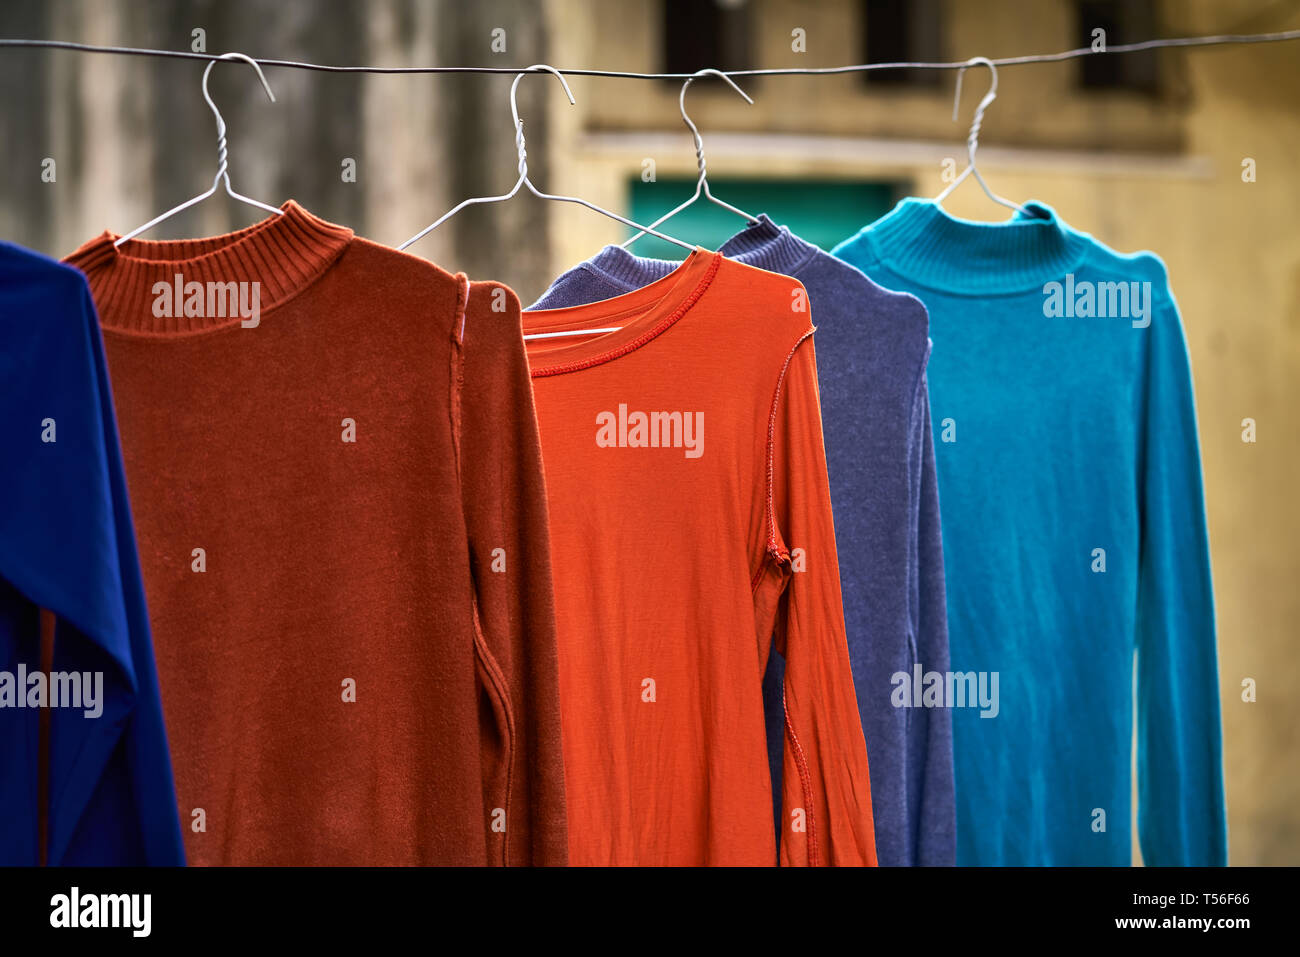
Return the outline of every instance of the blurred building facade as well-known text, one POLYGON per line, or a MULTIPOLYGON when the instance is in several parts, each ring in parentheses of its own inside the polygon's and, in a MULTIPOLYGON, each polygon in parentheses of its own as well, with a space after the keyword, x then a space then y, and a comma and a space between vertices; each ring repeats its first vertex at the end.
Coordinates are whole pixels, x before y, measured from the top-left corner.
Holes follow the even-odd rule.
MULTIPOLYGON (((1195 375, 1217 597, 1231 859, 1236 864, 1300 863, 1300 512, 1294 490, 1300 462, 1296 417, 1300 404, 1300 180, 1300 43, 1179 50, 1005 68, 981 138, 980 168, 1000 195, 1047 202, 1070 224, 1123 251, 1153 249, 1166 261, 1183 314, 1195 375), (1242 701, 1244 679, 1258 682, 1258 701, 1242 701), (1257 442, 1241 441, 1246 417, 1257 422, 1257 442)), ((192 49, 341 64, 518 66, 536 63, 648 72, 945 60, 1053 52, 1089 45, 1099 27, 1110 44, 1153 38, 1300 29, 1300 4, 1292 0, 998 0, 547 0, 543 2, 412 0, 121 2, 11 0, 0 7, 0 35, 175 49, 192 49)), ((273 205, 289 198, 378 242, 398 244, 465 197, 505 192, 516 180, 516 158, 508 102, 510 76, 336 74, 267 68, 278 102, 269 104, 247 65, 214 68, 210 89, 228 121, 232 180, 236 190, 273 205)), ((60 257, 105 228, 123 233, 208 186, 216 168, 214 123, 200 96, 198 62, 0 48, 1 236, 60 257)), ((953 73, 920 70, 871 75, 737 78, 753 106, 716 79, 700 80, 687 95, 687 108, 701 131, 715 193, 745 210, 768 213, 826 247, 872 221, 902 195, 938 193, 947 161, 964 166, 966 129, 989 80, 983 69, 968 72, 958 122, 952 122, 953 73)), ((678 114, 678 82, 572 77, 573 107, 552 77, 524 79, 519 98, 535 183, 646 220, 689 196, 696 170, 693 144, 678 114)), ((560 272, 628 232, 587 209, 525 197, 461 213, 411 249, 449 268, 509 282, 528 303, 560 272)), ((214 199, 152 231, 150 239, 219 233, 260 219, 256 210, 214 199)), ((689 241, 716 246, 741 220, 694 211, 665 229, 689 241)), ((1005 218, 972 181, 945 204, 954 215, 987 221, 1005 218)), ((634 251, 665 256, 670 248, 642 239, 634 251)))

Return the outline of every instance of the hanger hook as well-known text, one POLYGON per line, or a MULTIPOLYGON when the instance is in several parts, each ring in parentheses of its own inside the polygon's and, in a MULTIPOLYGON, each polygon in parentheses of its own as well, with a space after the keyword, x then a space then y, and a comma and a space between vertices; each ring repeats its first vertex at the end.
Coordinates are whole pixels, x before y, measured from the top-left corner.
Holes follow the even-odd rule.
POLYGON ((253 67, 271 102, 275 103, 275 97, 258 62, 245 54, 236 52, 227 52, 209 61, 204 71, 202 79, 202 95, 215 117, 218 135, 218 169, 214 182, 214 187, 222 178, 226 179, 227 189, 230 189, 228 174, 228 155, 226 135, 226 124, 220 111, 212 99, 208 87, 210 74, 217 61, 239 60, 247 63, 253 67))
POLYGON ((685 101, 686 91, 694 80, 701 77, 711 75, 720 78, 735 90, 749 104, 753 104, 753 99, 726 74, 716 69, 706 68, 696 72, 683 83, 679 96, 679 106, 682 119, 692 134, 695 144, 700 181, 707 189, 706 174, 706 163, 704 155, 702 137, 696 125, 686 112, 685 101))
POLYGON ((263 87, 272 103, 276 103, 274 94, 258 62, 245 54, 236 52, 227 52, 214 59, 210 60, 204 71, 202 79, 202 95, 217 119, 219 124, 224 128, 224 123, 219 110, 212 99, 208 88, 209 76, 217 61, 240 60, 246 62, 254 68, 263 87))
POLYGON ((977 106, 968 138, 968 149, 972 154, 978 141, 978 136, 985 111, 996 98, 998 86, 998 72, 993 62, 986 57, 973 57, 958 69, 953 108, 953 122, 958 121, 963 78, 965 71, 970 67, 982 65, 989 68, 991 76, 990 88, 977 106))
POLYGON ((517 100, 517 89, 523 77, 531 72, 545 71, 554 75, 560 83, 571 105, 575 105, 576 101, 566 80, 559 70, 547 64, 535 64, 516 75, 510 90, 510 107, 516 135, 516 146, 519 160, 518 171, 521 177, 526 179, 527 173, 526 151, 522 121, 519 114, 517 100))
POLYGON ((935 202, 940 203, 969 175, 973 176, 990 199, 1004 206, 1014 209, 1027 216, 1038 218, 1046 218, 1040 211, 1031 209, 995 194, 988 186, 976 165, 976 155, 982 123, 986 109, 996 100, 998 85, 998 73, 995 65, 988 57, 973 57, 958 68, 952 121, 957 122, 958 117, 963 75, 968 68, 981 65, 989 68, 991 77, 990 87, 977 105, 967 139, 968 166, 935 197, 935 202))

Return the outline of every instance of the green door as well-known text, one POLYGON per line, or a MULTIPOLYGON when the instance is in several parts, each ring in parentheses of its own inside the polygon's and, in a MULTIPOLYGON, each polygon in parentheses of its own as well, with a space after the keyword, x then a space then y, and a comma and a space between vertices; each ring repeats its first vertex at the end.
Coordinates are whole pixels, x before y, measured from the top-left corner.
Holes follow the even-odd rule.
MULTIPOLYGON (((765 213, 779 226, 784 226, 803 239, 827 250, 890 210, 900 192, 896 184, 871 181, 816 181, 709 177, 710 190, 720 199, 754 216, 765 213)), ((702 198, 665 223, 661 232, 714 251, 745 226, 744 218, 702 198)), ((646 225, 686 200, 693 193, 696 179, 692 178, 667 178, 648 183, 633 178, 629 185, 629 218, 646 225)), ((643 236, 629 250, 643 257, 682 260, 683 249, 652 236, 643 236)))

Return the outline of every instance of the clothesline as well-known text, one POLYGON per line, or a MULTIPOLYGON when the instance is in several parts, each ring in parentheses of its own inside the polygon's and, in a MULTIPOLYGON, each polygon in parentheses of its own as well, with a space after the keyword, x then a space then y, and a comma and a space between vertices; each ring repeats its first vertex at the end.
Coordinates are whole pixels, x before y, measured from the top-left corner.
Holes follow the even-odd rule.
MULTIPOLYGON (((1106 46, 1100 50, 1083 47, 1055 53, 990 59, 996 67, 1061 61, 1093 55, 1140 52, 1157 49, 1264 43, 1300 40, 1300 29, 1256 34, 1226 34, 1197 37, 1169 38, 1106 46)), ((325 72, 391 74, 414 73, 473 73, 514 75, 526 72, 541 72, 539 67, 499 67, 421 66, 414 67, 342 66, 291 60, 255 58, 260 67, 281 67, 325 72)), ((746 69, 722 71, 733 77, 776 75, 827 75, 897 69, 960 69, 969 65, 969 60, 939 62, 911 61, 840 66, 746 69)), ((223 58, 220 54, 87 44, 69 41, 0 38, 0 47, 62 49, 82 52, 216 61, 223 58)), ((689 79, 693 73, 651 73, 573 68, 558 68, 564 75, 640 79, 689 79)))

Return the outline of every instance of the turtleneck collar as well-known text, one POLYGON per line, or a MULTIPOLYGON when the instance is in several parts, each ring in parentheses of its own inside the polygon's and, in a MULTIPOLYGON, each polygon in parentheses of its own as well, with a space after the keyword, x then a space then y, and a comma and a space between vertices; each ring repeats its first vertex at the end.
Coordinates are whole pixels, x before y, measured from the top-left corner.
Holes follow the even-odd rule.
POLYGON ((1018 211, 1008 220, 994 224, 955 218, 930 199, 907 198, 863 232, 877 260, 897 274, 923 286, 942 291, 979 295, 1020 293, 1041 288, 1045 282, 1058 279, 1081 262, 1089 242, 1088 237, 1067 227, 1052 208, 1034 200, 1025 207, 1038 215, 1026 216, 1018 211))
POLYGON ((786 226, 778 226, 765 214, 760 214, 757 220, 728 240, 719 251, 725 256, 734 258, 769 271, 789 275, 795 274, 821 251, 816 246, 796 236, 786 226))
POLYGON ((354 237, 351 229, 318 218, 291 199, 281 206, 282 212, 238 231, 210 238, 173 240, 131 240, 115 247, 118 235, 108 231, 86 243, 64 261, 81 269, 87 275, 104 330, 155 336, 187 335, 239 325, 239 317, 154 316, 155 285, 160 282, 172 285, 178 273, 184 282, 212 283, 257 282, 262 314, 289 300, 316 280, 343 252, 354 237))

